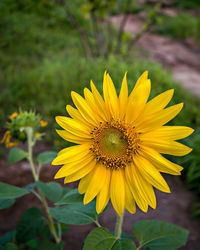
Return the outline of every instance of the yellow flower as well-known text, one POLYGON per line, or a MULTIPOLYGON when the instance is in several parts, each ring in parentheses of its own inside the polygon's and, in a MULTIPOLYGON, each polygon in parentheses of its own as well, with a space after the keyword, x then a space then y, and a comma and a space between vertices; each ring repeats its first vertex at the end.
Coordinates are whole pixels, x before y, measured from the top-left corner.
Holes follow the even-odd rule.
POLYGON ((39 122, 42 128, 43 127, 44 127, 48 125, 48 122, 41 120, 39 120, 39 122))
POLYGON ((148 78, 148 73, 146 70, 138 80, 129 97, 126 74, 123 79, 120 93, 118 97, 113 83, 109 75, 105 71, 103 83, 103 90, 104 100, 101 96, 91 80, 91 91, 85 87, 84 92, 85 99, 73 91, 71 95, 76 109, 69 105, 66 108, 69 114, 72 118, 60 116, 56 116, 56 121, 65 130, 57 130, 57 133, 66 140, 79 145, 71 146, 60 151, 52 163, 54 165, 63 165, 54 178, 60 178, 65 177, 64 183, 69 183, 81 179, 79 183, 78 189, 81 194, 85 193, 84 198, 84 204, 90 203, 96 196, 96 209, 98 213, 102 213, 110 198, 114 209, 121 216, 125 207, 131 214, 136 212, 136 203, 142 211, 147 212, 149 206, 156 209, 156 199, 153 187, 170 194, 170 190, 160 172, 175 175, 180 175, 182 167, 164 158, 161 154, 166 154, 178 156, 182 156, 188 154, 192 149, 176 141, 190 135, 194 131, 191 128, 182 126, 162 126, 176 116, 182 109, 183 103, 171 106, 166 108, 173 95, 174 89, 167 90, 148 102, 151 86, 151 82, 148 78))
POLYGON ((13 119, 19 115, 18 112, 15 112, 10 115, 10 119, 13 119))
POLYGON ((4 143, 5 141, 6 148, 9 148, 14 147, 19 145, 19 142, 13 142, 9 141, 11 140, 11 135, 10 131, 6 131, 4 134, 3 139, 2 137, 1 143, 4 143))

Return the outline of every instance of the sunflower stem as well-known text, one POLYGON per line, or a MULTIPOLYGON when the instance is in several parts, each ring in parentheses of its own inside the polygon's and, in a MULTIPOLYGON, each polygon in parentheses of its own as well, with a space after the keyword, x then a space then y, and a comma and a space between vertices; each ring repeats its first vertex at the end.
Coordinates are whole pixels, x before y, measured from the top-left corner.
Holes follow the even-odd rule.
POLYGON ((121 236, 122 230, 123 218, 124 214, 123 212, 122 216, 121 216, 117 214, 116 224, 115 231, 115 236, 118 240, 121 236))
POLYGON ((98 227, 102 227, 101 226, 98 220, 96 220, 95 223, 98 227))
POLYGON ((33 142, 33 129, 31 127, 27 127, 26 130, 27 137, 28 141, 28 156, 27 158, 30 164, 33 176, 35 181, 39 180, 38 179, 38 175, 37 175, 35 167, 33 161, 33 154, 32 156, 33 149, 32 151, 34 143, 33 142))
MULTIPOLYGON (((39 173, 37 174, 33 160, 33 147, 35 143, 34 139, 33 138, 33 130, 31 127, 27 127, 25 130, 27 135, 28 143, 28 154, 27 159, 29 162, 32 172, 34 180, 37 181, 39 180, 39 173)), ((49 229, 57 244, 61 241, 61 235, 60 238, 57 234, 54 223, 53 219, 50 214, 48 204, 45 197, 43 193, 39 190, 38 194, 34 191, 32 191, 40 200, 44 207, 47 215, 48 221, 49 229)))

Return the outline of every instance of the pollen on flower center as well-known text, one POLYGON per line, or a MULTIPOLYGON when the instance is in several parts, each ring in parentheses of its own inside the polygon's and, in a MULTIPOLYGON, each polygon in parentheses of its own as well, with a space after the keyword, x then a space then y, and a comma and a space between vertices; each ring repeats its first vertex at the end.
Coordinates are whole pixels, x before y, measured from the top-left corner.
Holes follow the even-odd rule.
POLYGON ((135 131, 134 127, 127 126, 125 123, 118 121, 111 120, 110 122, 100 123, 99 126, 94 128, 91 133, 92 139, 92 144, 90 149, 94 154, 97 161, 98 161, 107 167, 114 169, 123 168, 133 159, 133 155, 136 154, 137 150, 139 146, 138 144, 140 140, 139 139, 138 135, 135 131))

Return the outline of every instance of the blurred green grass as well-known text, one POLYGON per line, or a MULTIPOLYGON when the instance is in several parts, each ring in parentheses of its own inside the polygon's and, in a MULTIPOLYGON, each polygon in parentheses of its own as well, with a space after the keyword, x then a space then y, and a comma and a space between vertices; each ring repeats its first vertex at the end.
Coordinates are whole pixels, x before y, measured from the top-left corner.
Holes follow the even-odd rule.
POLYGON ((155 26, 155 30, 154 31, 159 34, 164 35, 170 36, 174 38, 181 39, 188 39, 192 38, 197 42, 195 43, 200 44, 200 17, 198 16, 192 16, 191 14, 185 13, 180 13, 176 15, 178 16, 169 16, 164 14, 160 14, 157 18, 157 22, 155 26))

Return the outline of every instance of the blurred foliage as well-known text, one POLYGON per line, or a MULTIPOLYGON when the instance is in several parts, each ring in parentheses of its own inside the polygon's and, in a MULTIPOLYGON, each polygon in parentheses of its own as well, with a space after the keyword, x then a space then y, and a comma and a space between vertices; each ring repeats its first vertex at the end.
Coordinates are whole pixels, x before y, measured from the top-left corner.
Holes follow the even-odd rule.
POLYGON ((174 38, 183 39, 194 38, 196 42, 200 44, 200 19, 199 17, 195 17, 189 14, 183 13, 179 13, 181 14, 178 14, 174 17, 162 14, 161 13, 158 17, 157 15, 157 21, 155 29, 155 33, 156 32, 162 35, 168 35, 173 37, 174 38))
POLYGON ((179 7, 185 9, 192 9, 199 8, 200 6, 200 1, 198 0, 188 0, 190 1, 186 0, 173 0, 172 3, 174 7, 179 7))

